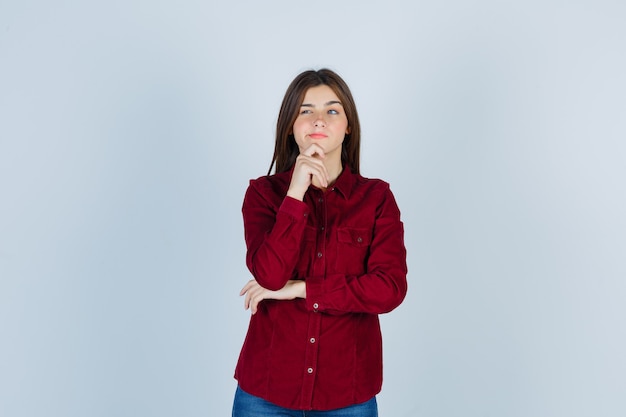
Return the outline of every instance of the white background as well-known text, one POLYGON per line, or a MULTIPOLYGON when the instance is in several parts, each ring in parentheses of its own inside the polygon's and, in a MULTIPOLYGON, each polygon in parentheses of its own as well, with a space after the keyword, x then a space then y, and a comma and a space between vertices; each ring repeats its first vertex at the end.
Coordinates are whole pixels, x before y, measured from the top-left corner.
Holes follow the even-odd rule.
POLYGON ((237 292, 247 279, 240 207, 248 179, 264 175, 271 160, 276 115, 287 84, 303 69, 329 67, 340 73, 352 88, 360 113, 363 131, 362 174, 390 181, 404 217, 409 258, 409 295, 402 306, 382 318, 385 343, 385 385, 379 397, 380 416, 469 417, 626 416, 626 186, 626 3, 619 1, 343 1, 327 2, 257 1, 0 1, 0 415, 10 417, 229 416, 235 384, 232 375, 249 317, 237 292))

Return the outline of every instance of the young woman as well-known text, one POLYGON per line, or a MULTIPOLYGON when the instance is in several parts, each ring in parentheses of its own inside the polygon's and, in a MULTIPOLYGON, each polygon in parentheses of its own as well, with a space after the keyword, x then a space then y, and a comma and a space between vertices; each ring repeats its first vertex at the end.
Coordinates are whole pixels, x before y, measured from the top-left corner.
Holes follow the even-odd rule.
POLYGON ((273 416, 377 416, 376 396, 382 385, 382 344, 378 314, 389 312, 403 302, 407 289, 406 253, 399 210, 387 182, 362 177, 359 172, 360 128, 354 100, 345 82, 334 72, 324 69, 304 72, 295 78, 287 90, 278 117, 274 155, 268 175, 251 181, 242 208, 247 249, 246 263, 254 278, 240 290, 252 315, 235 373, 238 382, 232 417, 273 416), (275 164, 275 175, 269 174, 275 164))

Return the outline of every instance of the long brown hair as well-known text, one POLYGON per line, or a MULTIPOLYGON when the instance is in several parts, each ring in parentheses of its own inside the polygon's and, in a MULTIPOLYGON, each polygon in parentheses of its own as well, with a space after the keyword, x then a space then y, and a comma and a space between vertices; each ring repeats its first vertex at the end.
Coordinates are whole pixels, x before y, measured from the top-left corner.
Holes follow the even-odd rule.
POLYGON ((293 126, 307 90, 313 87, 324 85, 329 86, 340 100, 347 117, 349 133, 344 137, 341 156, 342 164, 347 165, 354 174, 360 174, 360 125, 355 103, 351 93, 345 81, 336 73, 328 69, 310 70, 301 73, 291 82, 284 96, 277 121, 275 145, 273 157, 268 173, 269 176, 275 163, 276 173, 288 171, 294 164, 299 153, 299 149, 293 135, 293 126))

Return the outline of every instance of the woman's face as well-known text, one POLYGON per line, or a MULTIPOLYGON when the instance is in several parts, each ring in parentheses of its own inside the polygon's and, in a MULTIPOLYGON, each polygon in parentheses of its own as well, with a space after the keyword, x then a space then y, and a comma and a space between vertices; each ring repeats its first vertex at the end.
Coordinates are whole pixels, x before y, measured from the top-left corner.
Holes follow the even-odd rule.
POLYGON ((345 135, 349 133, 348 120, 342 104, 332 89, 326 85, 320 85, 307 90, 298 115, 293 126, 293 133, 297 144, 301 152, 314 143, 318 144, 324 150, 326 157, 337 158, 341 159, 341 148, 345 135))

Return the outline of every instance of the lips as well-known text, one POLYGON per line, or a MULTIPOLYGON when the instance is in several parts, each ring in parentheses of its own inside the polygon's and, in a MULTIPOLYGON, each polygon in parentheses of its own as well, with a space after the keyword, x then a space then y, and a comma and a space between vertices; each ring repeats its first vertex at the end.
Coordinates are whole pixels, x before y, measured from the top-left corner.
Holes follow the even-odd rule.
POLYGON ((313 133, 309 134, 309 137, 313 139, 322 139, 327 138, 327 135, 322 133, 313 133))

